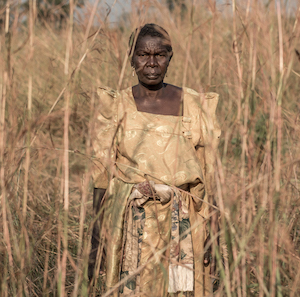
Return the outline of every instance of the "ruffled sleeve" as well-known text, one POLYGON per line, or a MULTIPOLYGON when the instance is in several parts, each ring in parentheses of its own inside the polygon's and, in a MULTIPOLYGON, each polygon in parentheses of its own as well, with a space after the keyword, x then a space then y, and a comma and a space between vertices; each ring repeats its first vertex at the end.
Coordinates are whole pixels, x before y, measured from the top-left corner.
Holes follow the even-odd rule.
POLYGON ((216 115, 216 110, 219 99, 219 95, 216 93, 206 93, 202 102, 201 119, 201 132, 203 141, 204 149, 204 153, 200 154, 204 157, 204 171, 207 193, 208 191, 208 195, 213 195, 214 189, 214 176, 216 156, 217 150, 219 143, 221 131, 216 115))
MULTIPOLYGON (((205 187, 205 194, 204 201, 211 203, 209 196, 213 196, 215 182, 214 177, 216 155, 221 132, 219 124, 216 115, 216 110, 219 98, 218 93, 198 93, 194 90, 188 89, 188 93, 193 96, 189 103, 188 115, 189 114, 192 120, 191 127, 192 136, 191 140, 196 150, 197 157, 200 161, 205 187)), ((195 197, 195 208, 197 211, 201 210, 201 214, 206 218, 208 215, 208 204, 202 205, 202 199, 197 200, 195 197)), ((200 185, 198 185, 190 190, 193 195, 202 197, 198 194, 200 185)))
POLYGON ((113 173, 115 165, 116 147, 117 116, 117 93, 111 89, 102 87, 97 88, 98 100, 96 107, 95 136, 92 142, 92 146, 94 151, 94 164, 93 173, 94 187, 106 189, 113 173))
MULTIPOLYGON (((216 110, 219 98, 219 95, 216 93, 207 93, 203 94, 200 94, 201 106, 199 110, 199 118, 201 135, 200 137, 200 141, 196 148, 196 152, 199 159, 202 165, 202 169, 204 177, 205 187, 205 195, 204 200, 211 204, 215 203, 214 202, 215 182, 215 166, 217 150, 219 143, 221 131, 216 115, 216 110)), ((209 216, 209 206, 205 203, 202 207, 200 212, 203 217, 206 218, 209 216)))

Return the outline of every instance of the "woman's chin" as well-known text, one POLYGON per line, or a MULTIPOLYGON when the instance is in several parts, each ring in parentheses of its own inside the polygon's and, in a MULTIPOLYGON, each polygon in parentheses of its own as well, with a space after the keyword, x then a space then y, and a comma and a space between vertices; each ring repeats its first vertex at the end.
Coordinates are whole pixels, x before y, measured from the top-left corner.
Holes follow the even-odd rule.
POLYGON ((140 80, 140 84, 141 83, 146 86, 146 85, 153 86, 158 85, 162 85, 163 83, 163 81, 164 77, 160 76, 150 76, 148 77, 147 77, 142 80, 140 80))

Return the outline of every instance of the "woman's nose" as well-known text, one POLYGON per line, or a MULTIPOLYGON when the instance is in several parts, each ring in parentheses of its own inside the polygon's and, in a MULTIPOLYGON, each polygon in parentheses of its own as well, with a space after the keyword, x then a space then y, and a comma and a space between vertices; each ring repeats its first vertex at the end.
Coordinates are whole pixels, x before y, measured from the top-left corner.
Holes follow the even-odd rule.
POLYGON ((148 65, 151 67, 155 67, 157 64, 157 60, 155 56, 154 55, 150 55, 148 61, 148 65))

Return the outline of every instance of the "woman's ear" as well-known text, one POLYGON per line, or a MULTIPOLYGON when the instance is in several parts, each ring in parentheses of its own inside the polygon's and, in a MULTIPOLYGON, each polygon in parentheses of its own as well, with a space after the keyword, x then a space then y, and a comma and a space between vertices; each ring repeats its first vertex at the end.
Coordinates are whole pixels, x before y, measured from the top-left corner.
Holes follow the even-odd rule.
POLYGON ((131 67, 135 68, 134 67, 133 56, 131 58, 130 64, 131 62, 131 67))

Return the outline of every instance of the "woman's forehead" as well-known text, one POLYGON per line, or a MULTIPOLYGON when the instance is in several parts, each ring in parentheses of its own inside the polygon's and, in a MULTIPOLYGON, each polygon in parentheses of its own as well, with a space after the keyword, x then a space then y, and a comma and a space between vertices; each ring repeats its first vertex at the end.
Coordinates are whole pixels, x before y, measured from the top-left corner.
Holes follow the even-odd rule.
POLYGON ((155 36, 151 36, 147 35, 139 39, 136 45, 136 50, 146 49, 149 50, 154 50, 163 49, 165 50, 167 46, 170 46, 170 42, 164 38, 155 36))

